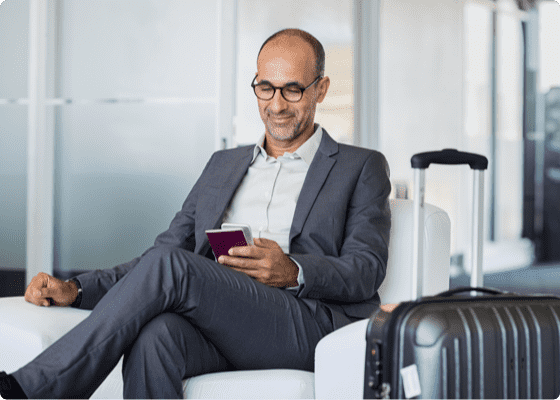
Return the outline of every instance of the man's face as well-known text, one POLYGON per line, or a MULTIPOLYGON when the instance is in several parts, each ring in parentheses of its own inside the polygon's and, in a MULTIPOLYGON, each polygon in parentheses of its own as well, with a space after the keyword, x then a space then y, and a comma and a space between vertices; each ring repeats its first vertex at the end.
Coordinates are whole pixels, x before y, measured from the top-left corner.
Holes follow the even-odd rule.
MULTIPOLYGON (((268 43, 262 50, 257 63, 258 72, 257 83, 266 82, 276 87, 282 87, 294 83, 301 87, 306 87, 315 80, 316 76, 315 60, 314 53, 311 46, 299 38, 289 38, 289 43, 274 41, 268 43)), ((259 112, 268 136, 280 141, 289 141, 295 139, 304 132, 312 132, 316 107, 317 103, 322 101, 326 93, 326 89, 320 80, 304 91, 302 99, 297 103, 289 102, 282 97, 280 90, 276 90, 274 97, 270 100, 264 100, 258 99, 259 112)))

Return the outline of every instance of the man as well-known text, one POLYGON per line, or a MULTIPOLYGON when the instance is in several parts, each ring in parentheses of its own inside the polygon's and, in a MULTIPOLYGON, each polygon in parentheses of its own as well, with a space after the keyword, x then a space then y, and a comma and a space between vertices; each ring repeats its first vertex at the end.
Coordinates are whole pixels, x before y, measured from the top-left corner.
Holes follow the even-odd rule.
POLYGON ((379 303, 378 289, 385 275, 390 224, 388 167, 385 158, 377 152, 336 143, 321 127, 314 123, 315 108, 326 96, 330 82, 324 75, 324 51, 318 40, 301 30, 283 30, 270 37, 261 47, 253 84, 265 132, 258 145, 217 152, 212 157, 167 231, 157 237, 154 245, 140 257, 112 269, 88 272, 66 283, 44 274, 35 277, 26 291, 26 300, 38 305, 72 305, 93 310, 90 316, 29 364, 2 380, 11 391, 2 395, 47 398, 89 397, 123 356, 124 398, 182 397, 182 378, 209 372, 233 369, 285 368, 313 370, 314 349, 321 337, 355 320, 368 317, 379 303), (234 248, 215 262, 204 230, 219 227, 222 222, 249 223, 256 238, 253 245, 234 248))

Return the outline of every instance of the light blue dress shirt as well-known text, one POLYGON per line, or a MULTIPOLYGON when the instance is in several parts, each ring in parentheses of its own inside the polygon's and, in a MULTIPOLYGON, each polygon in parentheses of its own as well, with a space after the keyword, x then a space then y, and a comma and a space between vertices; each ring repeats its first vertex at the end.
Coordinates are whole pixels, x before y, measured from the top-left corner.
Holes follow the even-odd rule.
MULTIPOLYGON (((253 237, 270 239, 278 243, 285 253, 289 253, 289 235, 296 206, 308 169, 319 147, 322 138, 323 130, 318 124, 313 135, 293 153, 286 152, 277 158, 268 155, 264 148, 264 135, 260 138, 255 147, 252 162, 245 176, 237 190, 225 214, 223 223, 248 224, 251 228, 253 237)), ((304 283, 303 269, 296 261, 299 269, 298 282, 300 286, 304 283)))

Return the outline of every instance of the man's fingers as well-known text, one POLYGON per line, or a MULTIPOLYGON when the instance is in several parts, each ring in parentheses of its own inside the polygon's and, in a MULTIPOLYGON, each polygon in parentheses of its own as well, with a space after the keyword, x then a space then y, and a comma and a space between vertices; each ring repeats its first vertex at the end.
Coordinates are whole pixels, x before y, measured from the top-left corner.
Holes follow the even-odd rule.
POLYGON ((45 277, 46 274, 40 273, 32 278, 32 279, 26 290, 24 297, 26 301, 36 305, 41 305, 41 289, 45 287, 47 283, 47 279, 45 277))
POLYGON ((51 305, 52 290, 47 288, 41 288, 43 289, 38 289, 34 290, 33 294, 34 298, 30 302, 39 306, 43 306, 47 307, 51 305))
POLYGON ((36 290, 29 291, 25 293, 24 299, 28 302, 34 304, 38 306, 51 306, 50 299, 45 296, 43 296, 43 294, 40 289, 36 289, 36 290))
POLYGON ((219 263, 224 265, 236 271, 241 272, 247 275, 252 278, 256 278, 259 272, 257 262, 255 259, 226 256, 222 255, 218 260, 219 263))
POLYGON ((236 267, 240 269, 253 269, 251 268, 252 262, 253 260, 249 258, 243 258, 240 256, 230 256, 222 255, 218 260, 219 263, 222 264, 232 267, 236 267))
POLYGON ((272 247, 281 247, 274 241, 269 239, 263 238, 255 238, 254 240, 254 244, 259 247, 271 248, 272 247))
POLYGON ((33 277, 29 285, 26 290, 24 297, 26 301, 39 306, 49 306, 54 303, 50 300, 58 294, 60 294, 60 288, 56 285, 57 281, 56 279, 44 273, 40 273, 33 277))
POLYGON ((230 248, 228 252, 229 256, 237 257, 254 258, 262 258, 262 250, 258 247, 254 245, 248 245, 246 246, 238 246, 230 248))
POLYGON ((252 278, 255 278, 257 274, 257 271, 253 269, 240 268, 240 267, 233 266, 229 266, 231 269, 245 274, 252 278))
POLYGON ((282 252, 281 248, 275 241, 263 238, 255 238, 253 245, 240 246, 236 246, 229 249, 228 253, 230 256, 239 257, 258 258, 262 258, 265 256, 264 249, 271 249, 276 248, 282 252))
POLYGON ((47 275, 43 273, 39 273, 39 274, 33 277, 29 285, 30 288, 39 288, 44 287, 46 286, 48 281, 48 277, 47 275))
POLYGON ((380 306, 381 309, 386 312, 391 312, 400 304, 398 303, 394 304, 385 304, 380 306))
POLYGON ((43 288, 37 291, 39 295, 38 297, 47 298, 52 298, 60 294, 60 290, 50 288, 46 287, 48 288, 43 288))

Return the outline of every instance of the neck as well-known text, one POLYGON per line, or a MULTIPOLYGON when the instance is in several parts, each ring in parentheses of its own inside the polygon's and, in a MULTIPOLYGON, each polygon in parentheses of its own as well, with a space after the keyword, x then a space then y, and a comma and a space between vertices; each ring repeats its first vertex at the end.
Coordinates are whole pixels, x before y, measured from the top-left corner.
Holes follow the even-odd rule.
POLYGON ((265 133, 265 142, 263 147, 268 155, 272 157, 277 158, 287 152, 292 153, 298 149, 302 145, 313 135, 317 127, 316 123, 312 125, 297 137, 291 140, 277 140, 267 133, 265 133))

